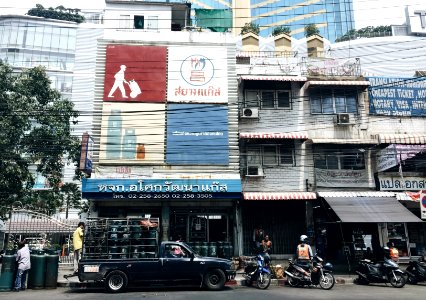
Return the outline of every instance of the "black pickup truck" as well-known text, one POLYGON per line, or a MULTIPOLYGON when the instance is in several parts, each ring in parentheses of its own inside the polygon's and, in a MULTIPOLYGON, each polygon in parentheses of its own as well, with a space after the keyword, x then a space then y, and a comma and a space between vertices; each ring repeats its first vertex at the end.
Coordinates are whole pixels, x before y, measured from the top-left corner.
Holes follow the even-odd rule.
POLYGON ((107 290, 111 292, 120 292, 124 290, 129 283, 148 283, 181 284, 190 283, 197 284, 210 290, 221 290, 224 286, 226 282, 232 280, 236 274, 231 268, 231 260, 213 257, 204 257, 199 255, 190 247, 184 243, 169 241, 171 242, 162 242, 155 253, 155 257, 147 258, 124 258, 111 259, 83 258, 79 263, 78 277, 81 282, 88 281, 102 282, 107 290))

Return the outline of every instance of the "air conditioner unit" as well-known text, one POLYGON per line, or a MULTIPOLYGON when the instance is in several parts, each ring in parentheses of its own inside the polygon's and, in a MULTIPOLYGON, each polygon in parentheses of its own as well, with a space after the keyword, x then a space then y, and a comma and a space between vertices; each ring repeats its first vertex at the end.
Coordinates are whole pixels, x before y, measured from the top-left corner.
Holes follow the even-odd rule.
POLYGON ((349 114, 345 113, 340 113, 342 114, 337 114, 336 119, 336 124, 341 125, 349 125, 350 123, 350 118, 349 114))
POLYGON ((247 166, 247 170, 246 175, 248 177, 261 177, 265 174, 263 174, 263 170, 261 166, 247 166))
POLYGON ((241 112, 241 118, 257 118, 259 117, 259 113, 258 108, 243 108, 241 112))

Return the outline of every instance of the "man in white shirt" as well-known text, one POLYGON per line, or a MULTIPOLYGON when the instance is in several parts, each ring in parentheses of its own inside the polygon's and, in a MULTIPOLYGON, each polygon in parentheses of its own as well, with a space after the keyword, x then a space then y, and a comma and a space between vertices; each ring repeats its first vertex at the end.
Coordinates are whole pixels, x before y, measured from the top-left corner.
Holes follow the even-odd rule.
POLYGON ((31 267, 30 256, 30 252, 28 247, 25 243, 25 239, 24 241, 21 241, 18 245, 19 250, 17 252, 16 260, 18 264, 18 268, 16 277, 14 290, 15 292, 19 292, 21 290, 25 290, 26 288, 26 283, 28 271, 31 267))

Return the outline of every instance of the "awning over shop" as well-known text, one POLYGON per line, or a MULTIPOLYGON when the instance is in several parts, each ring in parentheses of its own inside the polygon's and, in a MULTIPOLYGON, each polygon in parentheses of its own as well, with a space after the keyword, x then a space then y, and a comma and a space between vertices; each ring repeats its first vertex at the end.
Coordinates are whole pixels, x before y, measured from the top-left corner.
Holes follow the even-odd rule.
POLYGON ((313 200, 317 198, 316 193, 310 192, 281 192, 283 193, 275 192, 245 192, 244 194, 243 192, 244 200, 313 200))
POLYGON ((310 87, 311 86, 359 86, 366 87, 370 85, 370 82, 368 81, 363 81, 349 80, 345 81, 341 80, 343 81, 307 81, 304 86, 306 88, 310 87))
POLYGON ((261 80, 266 81, 264 80, 271 81, 290 81, 303 82, 307 81, 307 77, 301 76, 292 76, 274 75, 270 75, 266 76, 260 75, 241 75, 239 78, 243 80, 261 80))
POLYGON ((309 140, 312 141, 313 144, 376 144, 378 143, 377 140, 371 139, 343 139, 323 138, 313 138, 309 140))
POLYGON ((378 134, 377 136, 380 144, 426 144, 426 134, 378 134))
POLYGON ((324 198, 337 215, 342 222, 371 223, 386 222, 423 222, 421 220, 402 205, 398 201, 395 197, 324 197, 324 198))
POLYGON ((239 136, 240 138, 267 139, 307 139, 308 137, 307 133, 299 132, 240 132, 239 136))

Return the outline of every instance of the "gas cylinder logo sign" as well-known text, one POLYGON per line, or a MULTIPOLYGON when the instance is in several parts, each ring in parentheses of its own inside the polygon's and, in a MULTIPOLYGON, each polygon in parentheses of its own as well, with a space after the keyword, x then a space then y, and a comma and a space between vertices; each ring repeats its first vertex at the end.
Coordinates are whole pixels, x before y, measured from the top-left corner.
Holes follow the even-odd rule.
POLYGON ((422 190, 420 193, 420 201, 421 217, 422 219, 426 219, 426 190, 422 190))
POLYGON ((214 75, 214 66, 210 59, 202 55, 191 55, 183 61, 180 70, 182 77, 188 84, 196 86, 200 86, 205 85, 210 82, 214 75))

